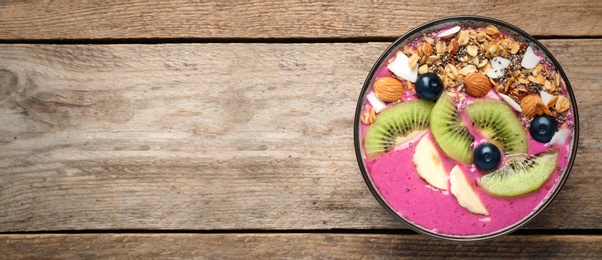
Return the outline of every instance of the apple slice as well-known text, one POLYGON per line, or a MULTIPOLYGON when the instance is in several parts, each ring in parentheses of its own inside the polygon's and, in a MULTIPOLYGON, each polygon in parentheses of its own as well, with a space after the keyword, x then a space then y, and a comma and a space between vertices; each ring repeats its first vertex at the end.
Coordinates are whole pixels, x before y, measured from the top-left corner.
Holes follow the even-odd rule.
POLYGON ((450 188, 451 192, 456 198, 459 204, 471 212, 476 214, 489 215, 489 213, 482 202, 470 183, 463 171, 456 165, 452 170, 450 174, 450 188))
POLYGON ((443 166, 440 155, 434 143, 427 137, 423 137, 417 146, 413 157, 413 161, 416 167, 417 172, 419 176, 432 186, 439 189, 444 190, 448 190, 448 175, 443 166))

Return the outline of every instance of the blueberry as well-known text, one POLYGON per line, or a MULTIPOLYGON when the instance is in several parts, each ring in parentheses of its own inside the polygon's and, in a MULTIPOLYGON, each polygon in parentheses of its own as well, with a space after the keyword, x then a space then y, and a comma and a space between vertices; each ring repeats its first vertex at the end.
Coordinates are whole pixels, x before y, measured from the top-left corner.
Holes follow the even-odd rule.
POLYGON ((437 74, 431 72, 427 72, 418 76, 415 87, 416 89, 416 93, 421 99, 430 100, 435 100, 442 94, 443 90, 443 83, 437 74))
POLYGON ((498 147, 491 143, 484 143, 476 147, 473 156, 474 162, 477 168, 484 171, 488 171, 497 168, 501 160, 501 153, 498 147))
POLYGON ((537 141, 542 143, 546 143, 550 141, 554 135, 557 130, 557 122, 553 117, 545 115, 541 115, 534 118, 530 126, 530 133, 533 138, 537 141))

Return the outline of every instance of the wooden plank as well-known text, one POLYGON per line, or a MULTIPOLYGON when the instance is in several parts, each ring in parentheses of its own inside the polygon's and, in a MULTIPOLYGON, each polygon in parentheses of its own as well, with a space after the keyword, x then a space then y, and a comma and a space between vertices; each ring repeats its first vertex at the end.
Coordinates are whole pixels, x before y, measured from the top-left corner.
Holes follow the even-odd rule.
POLYGON ((11 259, 47 259, 82 258, 119 259, 194 258, 227 259, 319 258, 336 259, 391 258, 464 258, 468 257, 479 258, 489 257, 500 258, 560 258, 564 259, 587 258, 594 259, 602 254, 602 236, 571 236, 567 235, 509 236, 489 241, 473 243, 455 243, 431 239, 417 235, 332 234, 101 234, 67 235, 58 234, 54 235, 0 235, 0 254, 11 259))
POLYGON ((480 15, 504 20, 522 28, 533 35, 544 36, 602 36, 602 2, 594 0, 566 1, 562 0, 544 1, 473 1, 469 2, 457 0, 445 1, 346 1, 346 3, 290 0, 285 1, 245 0, 229 1, 153 1, 143 0, 121 1, 83 1, 56 0, 52 1, 0 1, 0 39, 11 40, 34 39, 115 39, 148 38, 313 38, 397 37, 406 31, 429 20, 452 15, 480 15))
MULTIPOLYGON (((156 45, 4 45, 0 50, 0 163, 0 231, 139 229, 319 229, 342 228, 405 228, 383 210, 367 189, 360 175, 353 150, 352 127, 356 100, 365 77, 373 62, 386 47, 387 43, 339 43, 335 44, 178 44, 156 45)), ((602 40, 586 40, 549 40, 543 41, 564 65, 578 97, 582 131, 578 155, 573 172, 565 188, 547 210, 527 227, 542 229, 601 229, 599 188, 602 184, 601 166, 597 163, 602 147, 601 81, 602 40)))

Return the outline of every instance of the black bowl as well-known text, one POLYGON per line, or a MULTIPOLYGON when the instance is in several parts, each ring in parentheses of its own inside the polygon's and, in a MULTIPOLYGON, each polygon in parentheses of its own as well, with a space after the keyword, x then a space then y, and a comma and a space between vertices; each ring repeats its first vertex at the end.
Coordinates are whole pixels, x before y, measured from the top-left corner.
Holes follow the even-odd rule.
POLYGON ((398 220, 417 232, 431 237, 453 241, 478 241, 490 239, 510 233, 520 228, 536 217, 543 209, 547 207, 559 192, 567 179, 573 165, 576 154, 579 131, 577 106, 572 89, 564 71, 550 52, 536 39, 524 31, 508 23, 491 18, 476 16, 454 16, 430 21, 415 28, 404 34, 390 45, 378 59, 370 71, 361 90, 356 108, 354 126, 354 141, 356 156, 360 170, 369 189, 383 207, 398 220), (366 96, 375 79, 376 74, 384 63, 393 56, 395 52, 411 41, 420 37, 425 33, 429 33, 445 27, 460 25, 482 26, 494 24, 500 31, 529 44, 543 55, 548 63, 552 65, 561 76, 564 81, 569 99, 572 107, 574 124, 569 158, 567 167, 558 182, 540 205, 528 215, 519 221, 500 230, 480 235, 470 235, 466 236, 438 233, 415 224, 405 218, 391 207, 375 186, 367 170, 364 160, 363 142, 362 142, 360 117, 366 100, 366 96))

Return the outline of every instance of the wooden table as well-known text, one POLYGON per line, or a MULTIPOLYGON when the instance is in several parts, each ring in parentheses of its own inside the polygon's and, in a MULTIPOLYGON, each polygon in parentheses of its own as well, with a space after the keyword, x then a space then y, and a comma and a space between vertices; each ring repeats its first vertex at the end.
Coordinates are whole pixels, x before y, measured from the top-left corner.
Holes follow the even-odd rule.
POLYGON ((602 1, 547 1, 371 1, 321 2, 299 1, 133 1, 9 1, 0 2, 0 258, 14 259, 49 258, 390 258, 409 257, 600 258, 602 254, 602 167, 599 160, 602 149, 602 1), (564 189, 548 208, 530 224, 511 235, 480 243, 453 243, 427 238, 408 229, 386 212, 371 195, 362 178, 355 159, 352 134, 355 105, 365 77, 378 56, 398 35, 433 18, 461 14, 485 15, 515 24, 541 40, 562 64, 574 88, 581 119, 581 135, 576 163, 564 189))

